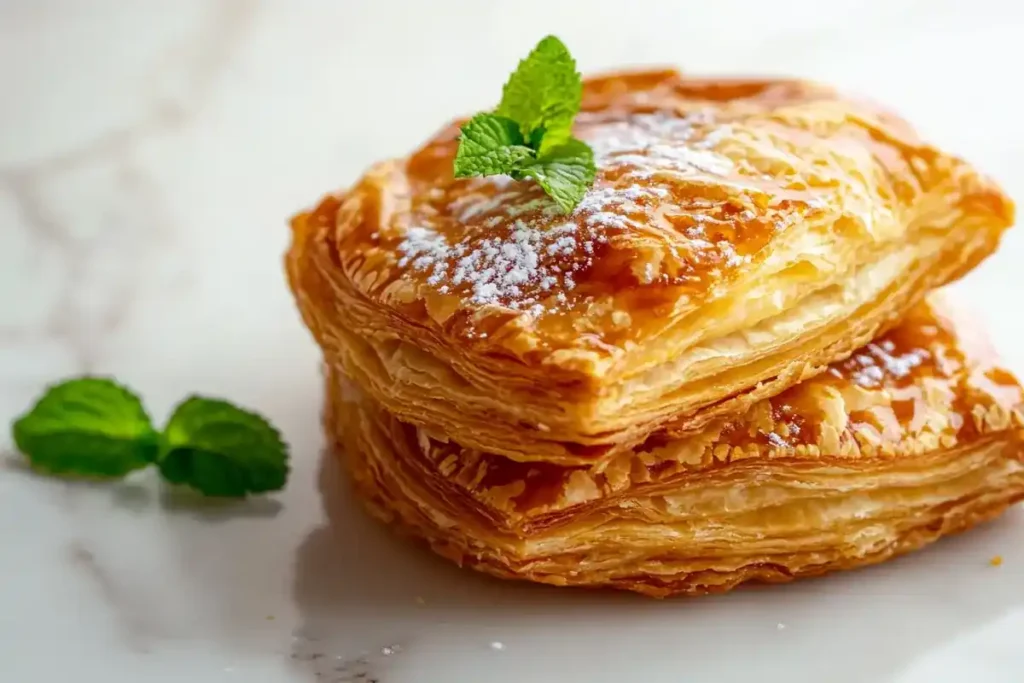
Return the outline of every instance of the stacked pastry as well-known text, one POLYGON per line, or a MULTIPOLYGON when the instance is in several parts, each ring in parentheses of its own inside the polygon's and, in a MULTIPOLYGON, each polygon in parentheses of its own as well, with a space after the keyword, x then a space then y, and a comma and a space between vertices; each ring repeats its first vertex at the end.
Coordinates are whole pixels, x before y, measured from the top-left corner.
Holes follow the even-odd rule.
POLYGON ((874 106, 805 82, 700 80, 661 70, 587 80, 575 131, 595 152, 598 179, 573 212, 564 216, 536 184, 500 177, 452 179, 457 122, 406 159, 378 164, 352 187, 295 218, 287 268, 300 310, 324 352, 327 387, 326 426, 334 451, 348 463, 358 490, 375 516, 427 542, 441 555, 492 574, 562 585, 615 586, 658 596, 726 590, 746 580, 780 581, 883 560, 994 516, 1024 495, 1021 389, 976 337, 926 294, 966 273, 993 251, 1012 220, 1012 204, 995 185, 964 162, 923 143, 903 120, 874 106))

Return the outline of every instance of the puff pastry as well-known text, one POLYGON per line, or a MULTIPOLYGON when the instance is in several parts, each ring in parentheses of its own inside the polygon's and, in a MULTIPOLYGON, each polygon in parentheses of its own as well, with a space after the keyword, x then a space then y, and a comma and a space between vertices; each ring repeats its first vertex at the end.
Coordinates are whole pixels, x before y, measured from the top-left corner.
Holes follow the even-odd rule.
POLYGON ((737 414, 815 374, 886 330, 930 289, 963 275, 993 250, 1012 217, 1012 205, 997 187, 962 161, 921 142, 906 122, 876 106, 842 97, 828 88, 799 81, 698 79, 664 70, 587 79, 575 133, 595 149, 598 179, 571 216, 562 215, 535 184, 499 178, 452 179, 458 121, 407 158, 378 164, 352 187, 295 218, 287 271, 300 308, 334 375, 348 375, 381 410, 440 439, 519 460, 590 466, 627 457, 653 434, 694 435, 720 417, 737 414))
POLYGON ((946 315, 923 303, 897 328, 816 377, 774 397, 751 404, 737 420, 714 419, 702 434, 677 439, 663 435, 599 465, 565 467, 541 462, 521 462, 442 439, 389 413, 373 396, 356 388, 336 365, 329 368, 326 424, 337 454, 344 454, 359 489, 375 515, 425 540, 441 555, 494 575, 559 585, 610 586, 657 596, 725 591, 745 581, 778 582, 881 561, 995 516, 1024 495, 1021 388, 1010 374, 994 365, 991 350, 946 315))

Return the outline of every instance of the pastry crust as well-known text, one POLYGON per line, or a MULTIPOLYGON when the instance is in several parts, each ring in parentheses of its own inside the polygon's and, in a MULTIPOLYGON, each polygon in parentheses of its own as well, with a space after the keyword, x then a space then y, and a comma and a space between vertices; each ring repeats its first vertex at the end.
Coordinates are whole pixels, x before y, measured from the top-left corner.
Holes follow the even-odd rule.
POLYGON ((629 452, 595 465, 566 467, 540 462, 522 462, 432 437, 428 431, 400 421, 333 367, 328 371, 327 429, 337 455, 344 455, 358 488, 373 514, 426 542, 442 556, 497 576, 555 584, 623 588, 655 596, 725 591, 745 581, 778 582, 881 561, 995 516, 1024 496, 1024 392, 971 327, 923 303, 897 328, 815 378, 751 406, 735 421, 715 420, 700 435, 676 438, 661 432, 629 452))
POLYGON ((511 458, 574 465, 608 464, 656 434, 694 435, 722 416, 735 415, 824 369, 888 328, 930 289, 957 278, 993 251, 1012 218, 1012 205, 997 187, 963 162, 921 142, 904 121, 872 105, 842 97, 827 88, 799 81, 695 79, 662 70, 587 79, 575 132, 596 150, 598 181, 570 217, 561 215, 535 184, 499 178, 452 179, 458 121, 408 158, 378 164, 350 189, 295 217, 287 266, 291 287, 333 373, 345 373, 384 410, 439 437, 511 458))

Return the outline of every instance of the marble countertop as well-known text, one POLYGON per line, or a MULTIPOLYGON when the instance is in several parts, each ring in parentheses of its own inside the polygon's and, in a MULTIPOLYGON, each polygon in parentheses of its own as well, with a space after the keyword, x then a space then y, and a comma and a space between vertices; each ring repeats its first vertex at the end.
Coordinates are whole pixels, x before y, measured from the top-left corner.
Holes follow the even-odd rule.
MULTIPOLYGON (((41 479, 26 472, 0 433, 0 678, 21 683, 179 681, 201 683, 603 681, 863 681, 867 682, 1020 681, 1024 673, 1018 638, 1024 627, 1024 514, 1017 510, 997 523, 889 565, 821 580, 694 601, 663 601, 500 583, 459 571, 366 520, 321 454, 319 355, 295 312, 281 269, 288 217, 327 190, 346 185, 377 158, 404 153, 456 114, 492 104, 508 71, 543 33, 559 33, 588 71, 629 63, 671 63, 692 71, 794 74, 822 79, 889 103, 918 124, 923 133, 971 159, 1002 181, 1012 196, 1024 197, 1024 146, 1018 66, 1024 62, 1024 6, 1003 0, 829 3, 818 0, 766 3, 588 2, 415 0, 259 2, 240 0, 46 2, 13 0, 0 4, 0 418, 5 425, 53 379, 88 372, 113 374, 139 391, 158 420, 191 391, 223 396, 261 411, 281 427, 292 447, 294 472, 283 494, 234 505, 198 505, 170 496, 147 474, 105 486, 41 479)), ((954 289, 977 309, 1011 368, 1024 373, 1024 318, 1020 314, 1024 233, 1010 232, 1001 251, 954 289)))

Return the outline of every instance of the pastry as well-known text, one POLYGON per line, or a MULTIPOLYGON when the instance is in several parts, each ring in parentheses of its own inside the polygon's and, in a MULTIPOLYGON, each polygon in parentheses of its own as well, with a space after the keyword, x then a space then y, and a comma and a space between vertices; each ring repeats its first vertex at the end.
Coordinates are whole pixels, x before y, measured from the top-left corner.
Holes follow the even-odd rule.
POLYGON ((323 352, 332 377, 348 376, 368 398, 367 410, 422 429, 431 438, 519 460, 573 467, 612 467, 651 439, 702 435, 719 419, 742 414, 855 350, 889 328, 931 289, 963 275, 993 250, 1012 219, 1012 205, 999 188, 964 162, 922 142, 904 121, 874 105, 844 97, 827 88, 799 81, 699 79, 668 71, 641 71, 586 80, 574 132, 594 149, 598 179, 570 215, 563 215, 536 184, 502 177, 452 179, 459 122, 447 127, 408 158, 376 164, 354 185, 295 218, 286 268, 301 311, 323 352))
POLYGON ((498 576, 562 585, 615 587, 657 596, 725 591, 746 581, 779 582, 882 561, 993 517, 1024 496, 1024 449, 1022 445, 1022 390, 1011 375, 994 364, 994 356, 971 326, 928 304, 921 304, 895 329, 815 377, 776 396, 751 403, 735 420, 715 419, 699 435, 672 437, 660 432, 645 443, 598 464, 565 466, 541 462, 521 462, 435 436, 430 430, 402 421, 345 376, 342 366, 328 366, 326 423, 336 454, 346 458, 357 487, 375 515, 413 535, 426 539, 435 551, 455 561, 498 576))

